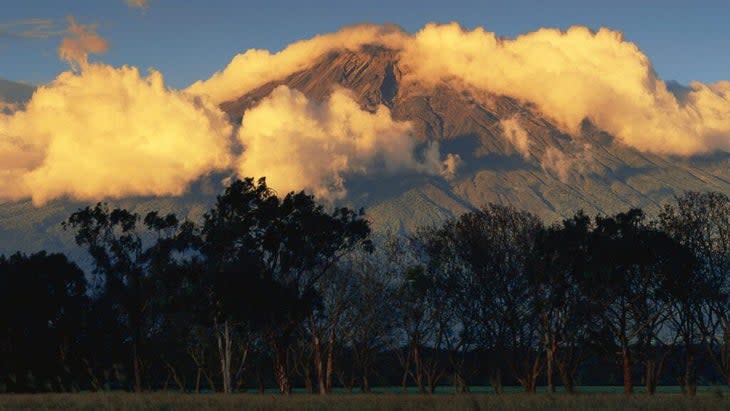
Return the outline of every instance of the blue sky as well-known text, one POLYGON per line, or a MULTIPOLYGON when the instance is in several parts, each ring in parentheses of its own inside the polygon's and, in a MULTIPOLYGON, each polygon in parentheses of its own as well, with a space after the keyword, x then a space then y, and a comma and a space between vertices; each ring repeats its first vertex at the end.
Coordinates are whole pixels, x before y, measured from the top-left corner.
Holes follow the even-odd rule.
POLYGON ((147 9, 129 8, 125 0, 7 0, 0 14, 0 78, 40 83, 49 81, 68 66, 58 59, 56 51, 67 16, 74 16, 80 24, 96 24, 98 33, 110 41, 110 51, 96 59, 116 66, 125 64, 161 70, 170 86, 183 87, 224 67, 234 55, 252 47, 278 50, 291 42, 320 33, 335 31, 345 25, 364 22, 379 23, 395 23, 412 33, 429 21, 443 22, 457 21, 467 28, 480 27, 510 37, 542 27, 566 28, 572 25, 584 25, 594 29, 604 26, 624 32, 627 39, 634 42, 650 57, 660 77, 685 83, 694 80, 713 82, 730 78, 730 0, 695 1, 621 1, 445 0, 398 1, 392 0, 337 1, 333 0, 150 0, 147 9), (18 24, 29 19, 44 19, 49 23, 18 24))

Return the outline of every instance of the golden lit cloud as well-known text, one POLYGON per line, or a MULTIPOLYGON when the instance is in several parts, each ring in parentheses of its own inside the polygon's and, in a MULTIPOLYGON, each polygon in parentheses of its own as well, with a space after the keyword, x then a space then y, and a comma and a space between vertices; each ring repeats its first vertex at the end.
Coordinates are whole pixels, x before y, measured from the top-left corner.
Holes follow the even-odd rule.
POLYGON ((136 68, 126 67, 117 68, 93 63, 85 65, 80 73, 63 72, 50 85, 39 87, 25 108, 10 115, 0 115, 0 197, 7 199, 32 198, 35 204, 42 204, 52 199, 67 196, 81 200, 98 200, 103 198, 142 195, 178 195, 183 193, 190 182, 211 171, 224 169, 230 165, 230 138, 232 130, 224 114, 214 105, 200 98, 166 88, 161 74, 152 70, 145 78, 136 68))
MULTIPOLYGON (((403 91, 411 82, 424 86, 448 82, 458 87, 470 87, 530 102, 567 131, 578 133, 581 122, 586 118, 627 145, 655 153, 689 155, 730 147, 730 81, 713 84, 692 83, 679 100, 655 74, 647 57, 633 44, 625 41, 619 32, 604 29, 594 33, 578 26, 567 31, 543 29, 512 39, 502 39, 482 29, 468 31, 455 24, 443 25, 429 24, 413 36, 391 26, 360 25, 295 43, 277 53, 254 49, 235 57, 225 69, 183 91, 167 89, 159 71, 143 75, 135 67, 113 67, 88 61, 88 54, 105 52, 109 44, 91 28, 69 18, 68 34, 59 47, 59 55, 77 70, 60 74, 51 84, 40 87, 25 105, 0 104, 0 199, 32 198, 37 205, 62 196, 85 200, 142 195, 180 195, 194 180, 214 171, 234 169, 240 176, 266 176, 273 187, 281 192, 306 189, 325 199, 342 198, 347 193, 346 180, 351 175, 406 172, 454 177, 462 161, 457 154, 440 157, 438 144, 416 142, 411 124, 394 120, 388 107, 380 106, 373 112, 363 110, 348 91, 339 89, 323 102, 310 101, 303 93, 282 86, 245 113, 238 138, 245 151, 237 155, 231 147, 232 127, 217 105, 310 66, 328 52, 343 49, 355 50, 370 43, 397 50, 403 91)), ((520 116, 501 120, 500 128, 517 153, 526 159, 533 158, 547 172, 566 182, 577 172, 591 172, 589 146, 537 149, 520 123, 520 116)))
POLYGON ((88 63, 88 54, 100 54, 106 52, 109 47, 108 41, 97 34, 93 26, 78 24, 73 16, 69 16, 67 32, 58 49, 58 54, 61 59, 66 61, 75 68, 84 68, 88 63))
POLYGON ((502 39, 480 28, 468 32, 456 24, 443 25, 429 24, 415 35, 402 52, 402 63, 408 67, 406 71, 409 80, 430 83, 456 79, 470 86, 536 103, 540 110, 557 121, 559 125, 576 134, 583 119, 588 118, 597 126, 619 138, 623 143, 641 150, 664 154, 689 155, 717 149, 730 150, 730 103, 726 84, 708 85, 693 83, 685 104, 681 105, 667 89, 665 82, 657 78, 649 60, 633 43, 625 41, 619 32, 603 29, 595 33, 584 27, 574 27, 565 32, 545 28, 513 39, 502 39))
POLYGON ((208 96, 219 104, 239 97, 268 82, 280 79, 297 71, 306 69, 316 62, 317 58, 331 51, 345 49, 356 50, 365 44, 381 44, 398 50, 406 38, 406 34, 394 26, 358 25, 344 28, 338 32, 316 36, 314 38, 293 43, 278 53, 272 53, 267 50, 252 49, 234 57, 225 69, 216 73, 208 80, 196 82, 188 88, 189 92, 208 96))
POLYGON ((230 100, 267 83, 308 67, 319 57, 332 50, 355 49, 367 44, 381 45, 398 51, 404 81, 428 85, 447 81, 535 103, 541 111, 567 131, 578 134, 581 122, 586 118, 624 143, 640 150, 663 154, 690 155, 719 149, 730 150, 730 96, 728 81, 710 85, 692 83, 685 99, 681 103, 667 88, 667 84, 656 76, 649 60, 635 44, 625 41, 621 33, 606 29, 593 32, 583 27, 573 27, 566 31, 543 29, 511 39, 504 39, 481 28, 469 31, 454 23, 446 25, 429 24, 412 36, 395 28, 366 25, 348 27, 337 32, 298 42, 275 54, 262 50, 250 50, 235 57, 226 68, 204 81, 197 82, 188 89, 192 92, 207 95, 219 103, 230 100))
POLYGON ((259 104, 245 113, 239 135, 244 151, 238 165, 238 173, 242 176, 265 176, 272 187, 281 192, 295 191, 306 189, 323 199, 339 199, 346 195, 345 179, 348 174, 392 173, 400 171, 411 171, 438 175, 442 169, 437 144, 430 145, 423 150, 423 160, 417 160, 414 156, 417 146, 410 123, 394 121, 388 108, 381 105, 372 113, 361 109, 348 91, 341 89, 335 90, 326 102, 319 104, 311 101, 299 91, 280 86, 259 104))

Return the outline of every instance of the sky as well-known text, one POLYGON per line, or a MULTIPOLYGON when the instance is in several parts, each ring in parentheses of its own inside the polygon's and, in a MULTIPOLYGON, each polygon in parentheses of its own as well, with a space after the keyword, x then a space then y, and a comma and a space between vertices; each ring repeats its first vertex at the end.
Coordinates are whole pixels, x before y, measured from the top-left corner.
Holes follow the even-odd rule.
POLYGON ((621 31, 649 57, 661 78, 687 84, 694 79, 708 84, 730 78, 730 0, 685 1, 596 1, 574 0, 555 1, 429 0, 412 1, 384 0, 353 1, 331 0, 244 0, 149 0, 141 8, 122 0, 10 0, 3 3, 0 15, 0 78, 39 84, 46 83, 68 68, 68 64, 58 58, 57 49, 67 25, 67 16, 73 16, 79 24, 94 25, 99 34, 109 41, 109 51, 91 59, 115 66, 130 65, 143 69, 154 68, 164 74, 166 84, 179 89, 223 69, 233 56, 250 48, 260 48, 277 51, 294 41, 333 31, 354 23, 395 23, 410 32, 416 32, 428 22, 446 23, 456 21, 466 28, 483 27, 502 36, 512 37, 544 27, 567 29, 574 25, 583 25, 595 30, 605 27, 621 31))

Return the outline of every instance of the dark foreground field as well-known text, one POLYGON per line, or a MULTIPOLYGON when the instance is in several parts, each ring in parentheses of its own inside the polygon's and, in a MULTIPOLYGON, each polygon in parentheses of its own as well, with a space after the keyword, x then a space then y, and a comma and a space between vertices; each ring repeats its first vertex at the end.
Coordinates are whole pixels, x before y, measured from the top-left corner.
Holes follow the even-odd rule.
POLYGON ((158 393, 137 395, 126 393, 91 394, 0 395, 0 410, 184 410, 374 410, 412 411, 421 410, 581 410, 586 409, 609 410, 730 410, 730 397, 719 393, 703 393, 694 398, 689 398, 676 394, 662 394, 652 397, 641 395, 626 397, 621 394, 584 394, 575 396, 539 394, 507 394, 500 396, 480 394, 454 396, 450 395, 425 396, 408 394, 337 395, 325 397, 310 395, 294 395, 287 398, 271 395, 238 394, 228 395, 205 395, 158 393))

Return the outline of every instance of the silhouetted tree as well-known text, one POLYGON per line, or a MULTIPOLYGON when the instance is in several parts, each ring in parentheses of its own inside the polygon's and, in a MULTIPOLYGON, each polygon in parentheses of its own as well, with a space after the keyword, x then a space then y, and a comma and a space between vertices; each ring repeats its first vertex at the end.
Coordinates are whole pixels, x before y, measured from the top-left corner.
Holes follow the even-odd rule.
POLYGON ((642 211, 637 208, 611 217, 597 217, 591 245, 591 262, 588 276, 584 278, 584 292, 601 306, 600 326, 611 335, 612 343, 618 347, 621 358, 625 394, 632 394, 633 387, 634 347, 639 347, 645 360, 645 377, 649 393, 653 393, 663 365, 664 357, 656 358, 660 341, 659 333, 663 328, 670 312, 671 299, 666 289, 667 282, 675 277, 685 277, 690 267, 681 247, 665 234, 647 225, 642 211))
POLYGON ((538 237, 536 249, 530 260, 530 285, 535 296, 534 314, 540 319, 541 330, 546 358, 546 375, 549 392, 555 392, 554 374, 557 370, 566 392, 573 393, 575 388, 575 372, 587 353, 586 347, 589 341, 591 318, 597 314, 595 305, 582 290, 581 286, 590 258, 590 240, 592 225, 590 218, 581 212, 572 217, 542 231, 538 237))
POLYGON ((78 349, 82 344, 84 321, 89 305, 83 272, 63 255, 41 252, 27 256, 19 253, 8 257, 0 256, 0 310, 3 314, 0 318, 0 378, 6 390, 14 392, 75 391, 80 389, 78 378, 81 367, 82 353, 78 349))
POLYGON ((102 298, 107 298, 118 313, 116 320, 123 324, 131 341, 131 360, 134 378, 134 389, 137 393, 143 390, 143 344, 146 337, 146 329, 150 324, 148 314, 150 305, 156 295, 154 287, 156 280, 154 276, 155 271, 164 265, 173 250, 172 244, 162 240, 162 236, 174 239, 180 222, 173 214, 161 217, 155 212, 149 213, 140 225, 140 215, 124 209, 117 208, 112 210, 105 204, 99 202, 96 206, 83 208, 72 214, 63 224, 64 228, 75 232, 76 243, 87 250, 93 259, 95 274, 100 277, 102 298), (143 239, 144 233, 149 234, 158 233, 157 241, 143 239))
POLYGON ((659 217, 660 227, 671 236, 690 250, 695 258, 694 272, 683 284, 676 284, 678 291, 673 307, 672 324, 684 347, 684 374, 681 381, 684 392, 694 396, 696 392, 697 379, 695 359, 697 355, 696 346, 704 344, 707 348, 707 353, 718 371, 730 385, 730 301, 728 292, 730 284, 730 199, 723 194, 711 192, 707 193, 688 192, 675 199, 676 204, 666 204, 659 217))
POLYGON ((376 371, 378 355, 393 345, 393 329, 395 325, 395 296, 397 279, 388 266, 387 259, 381 252, 374 256, 367 253, 356 253, 346 263, 347 271, 341 272, 341 275, 352 276, 354 281, 344 315, 343 338, 352 355, 351 385, 359 381, 361 391, 366 393, 371 392, 371 379, 376 371))
POLYGON ((471 284, 474 279, 473 273, 462 259, 456 232, 452 223, 447 223, 441 227, 432 227, 421 229, 413 239, 427 265, 427 271, 432 283, 431 298, 440 305, 439 316, 443 328, 442 337, 443 347, 446 351, 451 375, 456 392, 469 392, 469 379, 476 371, 474 365, 466 362, 467 354, 479 344, 477 315, 479 311, 478 300, 473 298, 471 284))
POLYGON ((308 391, 329 394, 338 382, 349 392, 359 385, 365 393, 375 384, 413 384, 421 393, 431 393, 446 380, 459 392, 468 392, 470 383, 488 379, 497 393, 503 390, 503 371, 508 370, 527 392, 534 392, 544 375, 550 393, 556 390, 556 373, 569 393, 578 382, 607 383, 610 378, 602 354, 620 361, 625 393, 631 393, 640 374, 650 395, 655 391, 667 362, 674 364, 684 393, 694 396, 700 377, 730 379, 730 198, 718 193, 687 193, 665 206, 656 221, 648 221, 640 209, 592 219, 581 212, 547 228, 532 214, 492 203, 441 224, 371 244, 369 226, 362 213, 339 207, 330 211, 303 192, 278 196, 264 181, 248 179, 230 184, 197 223, 154 212, 143 215, 101 203, 78 210, 63 224, 92 258, 88 276, 61 254, 18 254, 0 259, 0 378, 0 391, 22 392, 133 389, 235 392, 255 384, 261 393, 273 380, 281 393, 290 393, 293 381, 303 381, 308 391), (715 365, 718 374, 707 372, 706 363, 715 365))
MULTIPOLYGON (((532 310, 534 295, 530 292, 528 270, 528 257, 534 252, 536 237, 542 226, 540 220, 530 213, 519 211, 511 207, 490 204, 483 208, 462 215, 458 220, 447 223, 444 228, 454 244, 451 248, 459 260, 451 264, 455 274, 462 270, 462 286, 466 293, 460 297, 464 305, 462 314, 473 312, 481 347, 497 353, 497 359, 506 359, 506 364, 527 392, 535 392, 537 380, 543 367, 543 359, 540 352, 539 322, 532 310)), ((495 390, 501 393, 502 383, 501 365, 495 361, 492 367, 492 379, 495 390)))
MULTIPOLYGON (((250 178, 233 182, 218 199, 212 210, 205 215, 202 231, 202 252, 215 276, 226 282, 226 289, 237 291, 246 288, 257 290, 258 297, 251 300, 256 315, 251 318, 266 337, 273 351, 275 374, 280 391, 287 395, 291 390, 286 357, 294 331, 311 312, 318 301, 316 286, 323 277, 343 256, 361 247, 368 249, 372 247, 368 238, 370 231, 369 225, 362 215, 347 208, 337 208, 330 214, 309 195, 302 193, 290 193, 281 199, 268 188, 263 178, 258 181, 250 178)), ((220 321, 225 325, 230 319, 222 317, 220 321)), ((228 314, 232 310, 222 310, 228 314)))

